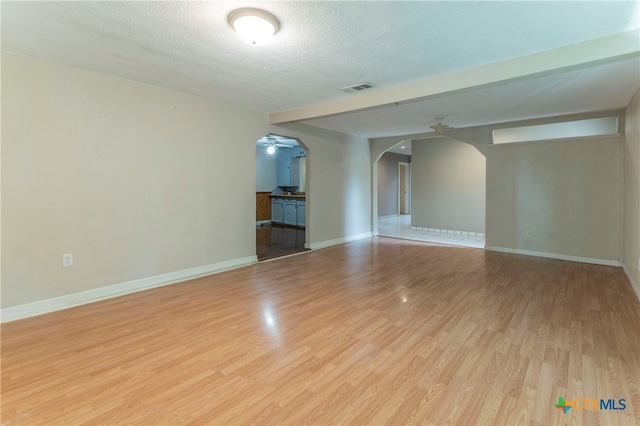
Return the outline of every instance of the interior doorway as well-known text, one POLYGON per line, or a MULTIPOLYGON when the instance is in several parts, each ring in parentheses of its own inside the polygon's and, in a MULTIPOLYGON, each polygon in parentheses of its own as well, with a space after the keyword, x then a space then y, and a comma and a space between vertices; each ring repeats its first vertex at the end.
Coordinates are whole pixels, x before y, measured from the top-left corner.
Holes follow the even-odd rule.
POLYGON ((390 156, 398 154, 393 147, 382 152, 373 164, 374 169, 373 180, 375 198, 372 203, 374 209, 378 211, 378 216, 373 225, 375 235, 470 247, 485 248, 484 228, 486 159, 482 151, 472 144, 452 138, 437 137, 411 145, 401 140, 397 145, 403 148, 412 147, 409 161, 390 156), (391 174, 396 177, 391 185, 389 178, 391 174), (465 209, 456 208, 461 202, 465 209), (412 188, 413 179, 417 184, 412 188), (389 197, 388 193, 393 193, 393 198, 389 197))
POLYGON ((398 173, 399 180, 398 178, 399 185, 398 192, 398 210, 399 214, 404 215, 411 215, 411 199, 410 194, 411 190, 410 188, 411 182, 410 167, 410 163, 404 162, 399 162, 398 165, 399 168, 398 173))
POLYGON ((267 134, 256 142, 256 254, 259 261, 300 252, 306 250, 308 208, 307 203, 308 181, 307 155, 308 151, 297 139, 273 134, 267 134))

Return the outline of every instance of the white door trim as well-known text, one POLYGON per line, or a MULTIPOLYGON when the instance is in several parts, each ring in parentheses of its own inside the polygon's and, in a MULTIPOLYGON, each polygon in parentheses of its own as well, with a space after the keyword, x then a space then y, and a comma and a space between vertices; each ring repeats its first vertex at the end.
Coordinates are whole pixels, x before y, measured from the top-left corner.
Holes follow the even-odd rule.
POLYGON ((401 192, 400 181, 401 165, 406 167, 405 181, 407 193, 405 196, 405 202, 407 213, 404 214, 411 214, 411 196, 410 198, 411 190, 411 163, 405 162, 398 162, 398 199, 397 208, 398 214, 401 214, 400 210, 401 192))

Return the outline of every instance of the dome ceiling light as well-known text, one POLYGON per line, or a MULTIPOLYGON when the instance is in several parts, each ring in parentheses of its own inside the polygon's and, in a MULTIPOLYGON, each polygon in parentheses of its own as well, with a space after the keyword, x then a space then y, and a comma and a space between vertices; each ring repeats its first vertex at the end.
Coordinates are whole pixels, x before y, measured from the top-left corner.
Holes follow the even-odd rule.
POLYGON ((228 17, 228 21, 242 39, 254 45, 258 45, 263 43, 270 39, 280 28, 280 24, 277 18, 268 12, 255 8, 241 8, 231 12, 228 17))

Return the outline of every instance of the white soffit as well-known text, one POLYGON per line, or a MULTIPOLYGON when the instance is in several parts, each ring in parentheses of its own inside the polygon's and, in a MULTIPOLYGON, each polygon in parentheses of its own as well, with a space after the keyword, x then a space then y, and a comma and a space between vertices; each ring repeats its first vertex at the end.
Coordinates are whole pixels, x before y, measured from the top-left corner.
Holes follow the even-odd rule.
POLYGON ((599 118, 569 121, 517 127, 493 129, 493 144, 504 144, 535 141, 553 140, 567 138, 576 138, 596 136, 618 135, 618 117, 601 117, 599 118))

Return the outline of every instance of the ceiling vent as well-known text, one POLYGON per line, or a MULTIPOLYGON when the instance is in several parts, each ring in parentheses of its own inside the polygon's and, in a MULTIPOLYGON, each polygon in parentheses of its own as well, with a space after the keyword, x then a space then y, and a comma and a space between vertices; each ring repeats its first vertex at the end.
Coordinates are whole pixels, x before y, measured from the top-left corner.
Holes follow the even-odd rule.
POLYGON ((345 87, 344 86, 341 90, 348 93, 352 93, 357 92, 375 87, 375 85, 371 83, 366 82, 362 83, 361 83, 345 87))

